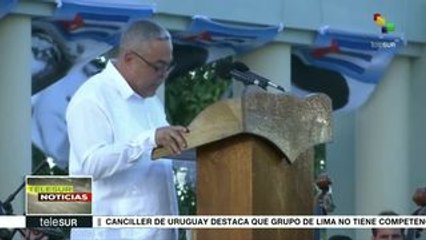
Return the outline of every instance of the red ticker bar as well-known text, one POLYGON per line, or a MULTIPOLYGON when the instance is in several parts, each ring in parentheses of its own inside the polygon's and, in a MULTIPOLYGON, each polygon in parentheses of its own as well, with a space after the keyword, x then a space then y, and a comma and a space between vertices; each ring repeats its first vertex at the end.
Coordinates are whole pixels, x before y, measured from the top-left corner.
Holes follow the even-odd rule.
POLYGON ((38 201, 43 202, 43 201, 48 202, 91 202, 92 196, 91 198, 91 193, 85 192, 74 192, 72 193, 38 193, 38 201))

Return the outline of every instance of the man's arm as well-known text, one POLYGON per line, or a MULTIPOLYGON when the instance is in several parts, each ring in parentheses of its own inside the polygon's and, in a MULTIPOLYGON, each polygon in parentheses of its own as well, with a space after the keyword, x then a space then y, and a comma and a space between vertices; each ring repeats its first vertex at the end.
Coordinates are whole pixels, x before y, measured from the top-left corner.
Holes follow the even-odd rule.
POLYGON ((70 143, 71 147, 70 152, 70 174, 89 175, 93 176, 94 180, 107 177, 130 167, 144 153, 150 152, 155 145, 155 129, 145 131, 138 134, 132 139, 130 139, 126 142, 115 142, 113 130, 110 120, 107 115, 95 101, 87 99, 86 100, 77 102, 70 104, 66 117, 70 143))
POLYGON ((70 167, 70 174, 89 175, 93 176, 94 180, 110 176, 114 174, 130 167, 140 158, 142 154, 151 154, 153 148, 158 145, 167 148, 174 154, 178 154, 185 149, 187 144, 183 134, 190 131, 185 127, 179 126, 167 126, 140 132, 131 139, 126 142, 118 142, 114 141, 114 135, 112 126, 110 120, 105 112, 94 100, 86 100, 70 104, 67 114, 67 123, 71 148, 70 167))

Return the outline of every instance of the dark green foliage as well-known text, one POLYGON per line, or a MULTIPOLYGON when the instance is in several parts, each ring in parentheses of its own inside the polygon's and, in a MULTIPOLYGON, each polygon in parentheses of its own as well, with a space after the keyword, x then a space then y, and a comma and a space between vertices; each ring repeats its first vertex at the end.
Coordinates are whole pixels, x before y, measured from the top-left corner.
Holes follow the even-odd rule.
MULTIPOLYGON (((166 82, 166 89, 165 98, 166 112, 170 123, 174 125, 182 125, 187 126, 198 113, 211 104, 219 100, 224 92, 230 86, 230 81, 218 78, 215 72, 215 63, 211 64, 205 65, 178 78, 166 82)), ((221 61, 230 61, 230 59, 218 60, 221 61)))

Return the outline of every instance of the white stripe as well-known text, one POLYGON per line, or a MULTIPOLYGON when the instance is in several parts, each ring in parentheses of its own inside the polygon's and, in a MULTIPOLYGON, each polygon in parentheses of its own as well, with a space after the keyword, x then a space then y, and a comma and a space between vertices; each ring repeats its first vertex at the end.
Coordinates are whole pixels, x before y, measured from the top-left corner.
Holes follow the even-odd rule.
MULTIPOLYGON (((344 55, 341 53, 330 53, 324 56, 330 59, 343 60, 349 62, 358 66, 365 70, 369 67, 370 67, 374 59, 374 56, 371 61, 367 61, 360 58, 354 57, 348 55, 344 55)), ((343 67, 345 66, 338 63, 332 63, 325 61, 322 63, 327 64, 337 65, 343 67)), ((319 58, 315 60, 321 61, 323 59, 319 58)))
POLYGON ((116 34, 120 33, 120 30, 113 30, 108 28, 96 27, 92 26, 90 27, 86 26, 84 27, 75 29, 75 30, 70 31, 71 34, 75 34, 89 32, 93 31, 107 33, 109 35, 116 34))
POLYGON ((0 216, 0 228, 25 228, 26 224, 25 216, 0 216))

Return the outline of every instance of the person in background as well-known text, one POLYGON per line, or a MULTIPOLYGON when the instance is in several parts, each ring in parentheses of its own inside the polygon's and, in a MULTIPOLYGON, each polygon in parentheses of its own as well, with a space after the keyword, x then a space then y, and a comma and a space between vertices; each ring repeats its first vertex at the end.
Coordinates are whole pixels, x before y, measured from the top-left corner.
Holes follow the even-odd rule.
POLYGON ((375 229, 373 230, 372 239, 375 240, 404 240, 404 234, 402 229, 375 229))
MULTIPOLYGON (((405 238, 404 233, 404 229, 372 229, 372 240, 404 240, 405 238)), ((384 211, 380 213, 379 214, 379 215, 384 216, 397 216, 398 214, 393 211, 384 211)))

